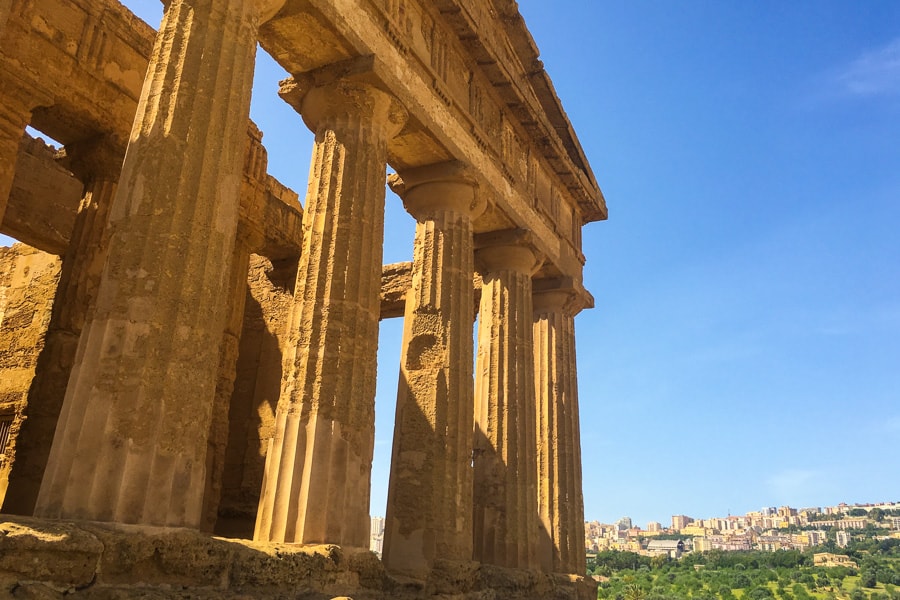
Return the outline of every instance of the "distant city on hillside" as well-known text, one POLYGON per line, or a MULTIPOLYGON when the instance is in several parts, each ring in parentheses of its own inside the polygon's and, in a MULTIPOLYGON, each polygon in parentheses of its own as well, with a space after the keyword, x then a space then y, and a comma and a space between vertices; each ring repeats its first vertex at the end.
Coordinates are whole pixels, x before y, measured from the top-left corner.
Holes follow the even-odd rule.
POLYGON ((590 553, 611 550, 629 551, 645 555, 667 554, 673 558, 690 551, 806 550, 817 546, 847 547, 854 535, 877 534, 889 538, 900 538, 900 502, 851 504, 842 503, 835 506, 798 508, 788 506, 768 507, 739 516, 735 515, 698 519, 685 515, 673 515, 669 527, 657 522, 648 523, 646 529, 634 525, 629 517, 624 517, 611 525, 595 521, 585 522, 585 546, 590 553))
MULTIPOLYGON (((900 539, 900 502, 852 504, 841 503, 836 506, 795 508, 789 506, 767 507, 738 516, 714 517, 706 519, 698 519, 685 515, 673 515, 669 527, 657 522, 648 523, 646 529, 634 525, 631 518, 625 516, 612 525, 593 521, 585 522, 585 547, 589 553, 611 550, 628 551, 651 556, 666 554, 675 559, 685 552, 716 550, 730 551, 753 550, 805 550, 818 546, 847 547, 854 535, 881 533, 885 536, 900 539)), ((381 556, 384 536, 384 517, 371 517, 370 549, 381 556)))

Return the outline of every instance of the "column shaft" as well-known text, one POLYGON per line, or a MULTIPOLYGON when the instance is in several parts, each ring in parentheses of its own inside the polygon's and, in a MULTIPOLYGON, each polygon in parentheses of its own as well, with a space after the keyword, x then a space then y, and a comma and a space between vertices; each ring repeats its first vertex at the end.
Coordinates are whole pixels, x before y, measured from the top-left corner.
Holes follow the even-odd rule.
POLYGON ((240 184, 259 18, 253 0, 173 0, 168 5, 152 55, 119 184, 111 209, 109 253, 101 278, 94 317, 83 333, 35 512, 40 516, 193 527, 200 525, 206 474, 206 450, 224 319, 223 307, 237 222, 240 184))
POLYGON ((374 408, 383 234, 387 140, 400 129, 390 117, 394 99, 370 86, 340 82, 308 92, 302 102, 302 115, 316 135, 304 217, 304 240, 290 324, 290 348, 285 357, 285 374, 276 419, 276 433, 269 451, 254 539, 280 542, 333 543, 358 547, 368 547, 370 474, 374 441, 374 408))
POLYGON ((10 475, 10 488, 3 504, 3 512, 28 515, 33 513, 50 450, 47 440, 53 439, 76 354, 80 336, 95 305, 101 274, 107 253, 106 224, 110 206, 116 193, 119 168, 124 152, 96 146, 88 149, 66 148, 74 163, 71 167, 85 182, 85 191, 78 209, 69 245, 63 258, 60 279, 54 299, 53 310, 44 346, 29 393, 25 419, 20 433, 16 459, 10 475))
POLYGON ((483 288, 480 308, 475 388, 475 413, 474 558, 485 563, 508 567, 530 569, 538 567, 537 538, 536 444, 532 334, 532 298, 531 277, 535 256, 525 247, 502 247, 478 251, 478 260, 492 259, 483 274, 483 288))
POLYGON ((539 464, 538 498, 542 527, 542 567, 561 573, 583 573, 585 567, 583 509, 580 452, 580 433, 578 421, 577 378, 575 355, 574 316, 575 310, 571 309, 571 295, 565 292, 553 291, 535 295, 534 329, 535 377, 537 404, 539 464))
POLYGON ((384 562, 389 570, 424 578, 436 559, 468 561, 472 558, 472 479, 471 456, 473 433, 473 347, 472 338, 474 291, 472 285, 474 274, 473 231, 470 210, 474 202, 474 188, 471 184, 438 182, 405 190, 404 203, 417 220, 411 290, 407 295, 385 531, 384 562))

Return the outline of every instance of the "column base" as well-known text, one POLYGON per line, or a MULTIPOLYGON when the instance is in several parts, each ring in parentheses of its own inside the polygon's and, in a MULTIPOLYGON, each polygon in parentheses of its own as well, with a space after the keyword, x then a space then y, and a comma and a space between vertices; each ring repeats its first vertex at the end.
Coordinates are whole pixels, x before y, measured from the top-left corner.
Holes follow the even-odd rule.
POLYGON ((60 521, 1 516, 0 521, 0 598, 24 593, 27 597, 79 599, 114 597, 122 600, 175 597, 208 600, 266 599, 292 597, 328 600, 337 597, 362 597, 374 600, 416 600, 452 596, 460 600, 478 600, 497 597, 512 600, 551 598, 555 600, 587 600, 596 598, 596 583, 592 579, 494 567, 471 562, 440 561, 426 581, 392 578, 372 551, 325 545, 276 544, 217 538, 189 529, 121 525, 105 523, 60 521))

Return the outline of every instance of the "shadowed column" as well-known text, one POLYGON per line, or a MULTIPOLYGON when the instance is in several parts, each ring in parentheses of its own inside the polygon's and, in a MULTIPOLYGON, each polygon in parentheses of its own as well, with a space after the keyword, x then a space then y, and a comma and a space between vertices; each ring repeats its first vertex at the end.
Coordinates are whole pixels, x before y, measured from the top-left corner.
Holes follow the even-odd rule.
POLYGON ((473 426, 473 286, 474 268, 472 220, 482 208, 476 205, 475 184, 458 162, 424 167, 406 172, 392 182, 392 189, 402 197, 406 209, 417 219, 411 289, 407 295, 385 531, 384 560, 387 569, 424 579, 436 560, 469 561, 472 555, 472 475, 471 458, 473 426))
POLYGON ((223 309, 237 224, 241 173, 259 23, 281 3, 267 0, 170 0, 153 51, 109 221, 109 254, 102 273, 94 317, 83 333, 36 508, 38 516, 191 527, 200 525, 205 482, 207 444, 225 314, 223 309))
POLYGON ((53 438, 81 335, 94 308, 108 245, 106 226, 109 209, 114 197, 125 151, 110 139, 98 138, 66 147, 66 165, 85 183, 84 193, 77 212, 68 248, 63 258, 59 285, 55 295, 51 320, 28 397, 27 416, 19 435, 16 457, 10 476, 10 487, 3 504, 3 512, 32 515, 51 447, 46 441, 53 438))
POLYGON ((316 136, 303 221, 304 236, 290 325, 281 396, 276 417, 276 433, 269 450, 254 539, 268 541, 337 544, 368 548, 370 475, 374 442, 374 406, 382 257, 387 141, 399 132, 407 116, 391 96, 368 84, 339 81, 307 91, 291 80, 282 87, 282 97, 299 111, 316 136))
POLYGON ((559 573, 584 574, 585 565, 583 504, 575 349, 574 317, 582 309, 583 301, 573 288, 552 287, 534 293, 534 337, 535 389, 537 400, 538 442, 538 505, 542 524, 541 565, 545 570, 559 573))
POLYGON ((479 316, 478 347, 475 382, 474 523, 474 558, 484 563, 507 567, 531 569, 538 566, 537 540, 538 534, 537 494, 535 480, 537 472, 532 335, 532 276, 541 263, 529 246, 502 241, 477 250, 476 259, 484 279, 479 316))

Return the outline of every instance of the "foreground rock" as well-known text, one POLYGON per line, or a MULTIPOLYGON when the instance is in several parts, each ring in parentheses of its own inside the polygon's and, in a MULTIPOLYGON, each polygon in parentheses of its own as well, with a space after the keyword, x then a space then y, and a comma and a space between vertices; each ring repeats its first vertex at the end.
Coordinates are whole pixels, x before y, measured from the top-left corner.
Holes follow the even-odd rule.
POLYGON ((76 523, 5 516, 0 522, 0 598, 121 600, 192 599, 279 599, 328 600, 342 597, 363 600, 437 598, 467 600, 509 599, 538 599, 580 600, 595 597, 593 583, 562 576, 468 564, 439 564, 427 582, 398 580, 388 576, 377 556, 368 550, 342 548, 332 545, 303 546, 287 544, 274 544, 210 537, 193 530, 139 527, 96 523, 76 523))

